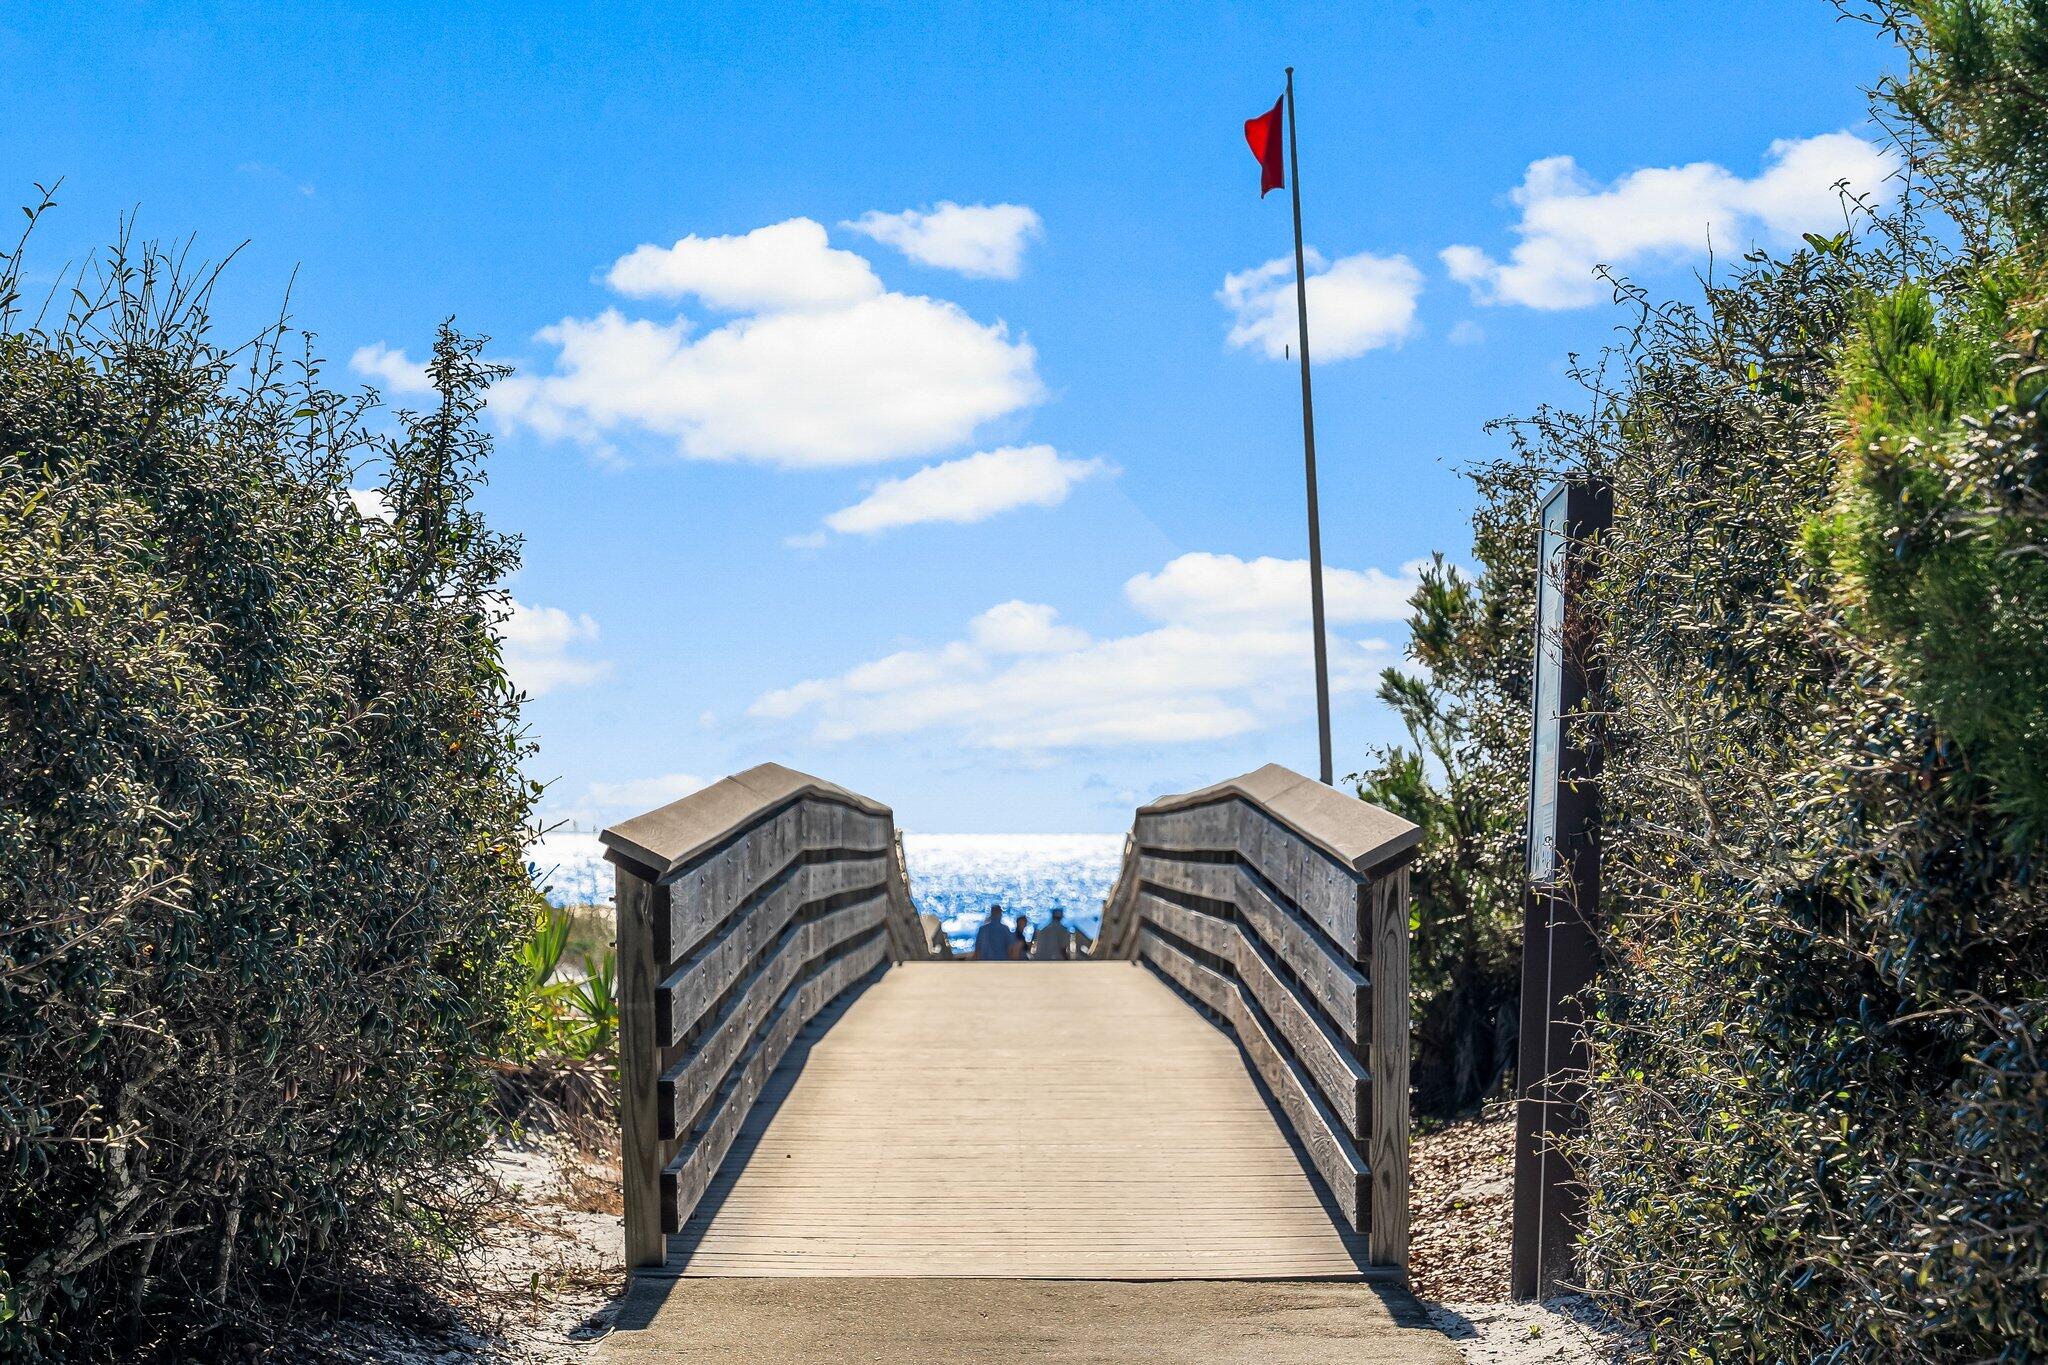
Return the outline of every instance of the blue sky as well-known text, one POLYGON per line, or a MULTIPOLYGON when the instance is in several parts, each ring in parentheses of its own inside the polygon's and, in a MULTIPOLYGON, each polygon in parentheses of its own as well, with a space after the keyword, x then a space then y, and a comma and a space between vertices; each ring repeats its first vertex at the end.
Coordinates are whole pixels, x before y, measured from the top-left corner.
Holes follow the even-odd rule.
POLYGON ((376 382, 398 403, 440 320, 450 315, 520 371, 489 413, 500 437, 486 509, 527 540, 510 637, 555 814, 600 824, 765 758, 792 763, 893 803, 904 826, 931 832, 1120 830, 1134 801, 1276 761, 1313 771, 1296 373, 1285 358, 1292 279, 1262 268, 1291 249, 1285 197, 1261 199, 1240 124, 1273 103, 1287 62, 1297 65, 1307 238, 1326 268, 1310 286, 1324 526, 1341 690, 1334 724, 1340 773, 1396 734, 1370 684, 1400 653, 1404 564, 1469 546, 1461 463, 1488 450, 1487 419, 1570 397, 1565 356, 1603 346, 1620 318, 1587 273, 1608 260, 1655 287, 1687 294, 1710 232, 1723 255, 1840 225, 1828 184, 1882 181, 1862 92, 1891 54, 1819 0, 1764 4, 998 5, 38 5, 0 16, 0 168, 19 201, 34 181, 65 180, 33 256, 43 278, 110 238, 122 213, 215 257, 246 241, 216 310, 230 333, 254 330, 293 278, 293 316, 320 334, 337 382, 376 382))

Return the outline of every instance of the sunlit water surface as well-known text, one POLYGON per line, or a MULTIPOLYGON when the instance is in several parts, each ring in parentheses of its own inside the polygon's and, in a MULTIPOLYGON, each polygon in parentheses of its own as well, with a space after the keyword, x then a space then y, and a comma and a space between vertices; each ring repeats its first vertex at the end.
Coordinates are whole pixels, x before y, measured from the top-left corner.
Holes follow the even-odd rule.
MULTIPOLYGON (((1046 923, 1053 908, 1063 909, 1067 921, 1093 937, 1099 927, 1102 902, 1115 879, 1121 855, 1122 835, 910 834, 903 837, 917 909, 938 916, 956 950, 967 950, 991 903, 1001 903, 1007 919, 1024 912, 1035 926, 1046 923)), ((527 856, 551 902, 561 905, 609 902, 612 892, 612 874, 595 833, 563 830, 533 843, 527 856)))

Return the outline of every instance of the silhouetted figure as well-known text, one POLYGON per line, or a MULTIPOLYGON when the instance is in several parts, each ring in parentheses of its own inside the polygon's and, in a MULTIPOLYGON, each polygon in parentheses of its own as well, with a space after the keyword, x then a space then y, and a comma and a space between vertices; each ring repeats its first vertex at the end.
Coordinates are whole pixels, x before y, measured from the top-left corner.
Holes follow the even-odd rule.
POLYGON ((973 954, 974 960, 989 961, 1006 961, 1012 956, 1013 938, 1011 931, 1003 921, 1001 905, 997 903, 990 906, 986 921, 977 932, 973 954))
POLYGON ((1030 923, 1027 915, 1020 912, 1016 918, 1012 945, 1010 953, 1012 960, 1028 960, 1030 953, 1032 940, 1030 923))
POLYGON ((1032 946, 1031 958, 1038 961, 1056 961, 1070 959, 1073 954, 1073 932, 1063 923, 1063 909, 1055 908, 1051 911, 1049 923, 1039 931, 1032 946))

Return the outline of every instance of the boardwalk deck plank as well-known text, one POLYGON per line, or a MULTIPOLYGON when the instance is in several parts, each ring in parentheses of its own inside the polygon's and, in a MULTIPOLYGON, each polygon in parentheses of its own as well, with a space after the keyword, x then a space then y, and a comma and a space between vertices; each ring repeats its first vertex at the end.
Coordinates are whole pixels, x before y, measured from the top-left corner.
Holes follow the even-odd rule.
POLYGON ((1362 1241, 1339 1226, 1228 1037, 1190 1010, 1148 971, 1124 963, 909 964, 889 972, 811 1045, 800 1067, 779 1069, 671 1251, 671 1268, 687 1276, 912 1276, 1129 1279, 1354 1277, 1365 1260, 1362 1241))

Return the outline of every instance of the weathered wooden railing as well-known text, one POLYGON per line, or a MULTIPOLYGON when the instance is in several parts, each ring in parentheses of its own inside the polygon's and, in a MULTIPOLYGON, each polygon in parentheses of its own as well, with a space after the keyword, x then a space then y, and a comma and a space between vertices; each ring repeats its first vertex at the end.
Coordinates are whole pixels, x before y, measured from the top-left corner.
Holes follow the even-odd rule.
POLYGON ((1408 1226, 1409 944, 1407 871, 1421 830, 1390 813, 1272 764, 1235 780, 1140 807, 1125 852, 1122 874, 1106 903, 1096 956, 1144 960, 1231 1027, 1351 1227, 1365 1236, 1370 1266, 1405 1274, 1408 1226))
POLYGON ((635 1270, 664 1264, 667 1235, 680 1230, 731 1147, 749 1110, 800 1030, 836 997, 897 961, 930 955, 911 899, 890 808, 805 774, 769 763, 737 774, 679 801, 605 830, 602 837, 617 873, 622 1151, 627 1265, 635 1270))

